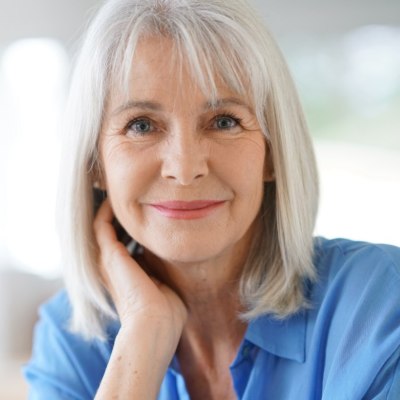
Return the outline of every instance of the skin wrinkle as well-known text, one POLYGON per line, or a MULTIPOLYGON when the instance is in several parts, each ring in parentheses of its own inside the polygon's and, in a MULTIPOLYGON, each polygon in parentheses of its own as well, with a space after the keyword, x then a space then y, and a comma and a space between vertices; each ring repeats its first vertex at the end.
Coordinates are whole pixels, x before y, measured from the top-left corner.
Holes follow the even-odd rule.
MULTIPOLYGON (((110 114, 109 118, 112 118, 120 114, 128 111, 132 109, 137 109, 150 111, 154 111, 163 112, 163 105, 155 101, 145 100, 136 100, 132 99, 134 100, 129 100, 125 103, 119 106, 114 110, 110 114)), ((205 102, 202 108, 204 111, 209 110, 215 110, 222 107, 226 106, 235 105, 245 107, 248 112, 255 116, 255 114, 251 107, 244 102, 240 99, 235 97, 228 97, 230 98, 217 99, 214 101, 209 101, 205 102)))
MULTIPOLYGON (((243 310, 238 295, 238 288, 243 266, 258 224, 257 216, 263 199, 264 181, 271 179, 269 153, 265 138, 249 103, 226 86, 219 83, 217 99, 207 99, 184 67, 179 83, 171 70, 159 68, 164 64, 154 47, 154 43, 149 40, 138 44, 130 82, 128 104, 123 93, 115 92, 111 93, 100 139, 100 155, 105 175, 105 182, 114 213, 129 234, 143 246, 144 254, 139 262, 149 274, 164 283, 177 293, 187 307, 188 319, 177 352, 183 367, 192 364, 191 356, 196 358, 196 367, 187 369, 188 375, 199 369, 210 377, 230 364, 244 333, 245 323, 236 317, 243 310), (224 200, 223 204, 206 217, 190 220, 180 220, 163 216, 150 205, 164 200, 224 200), (150 120, 149 131, 139 135, 131 120, 150 120), (214 121, 221 116, 235 122, 224 130, 214 121), (228 342, 222 332, 232 332, 228 342)), ((166 39, 162 52, 164 60, 170 44, 166 39)))
MULTIPOLYGON (((264 155, 265 149, 265 143, 264 139, 261 144, 251 136, 249 136, 249 131, 254 135, 261 133, 256 128, 257 122, 253 114, 248 111, 251 108, 245 104, 243 100, 228 96, 216 102, 226 105, 229 104, 236 109, 244 108, 249 115, 244 115, 243 124, 246 129, 243 133, 239 133, 239 137, 227 138, 221 137, 213 138, 213 143, 207 140, 199 132, 199 141, 207 143, 206 148, 200 145, 196 148, 202 148, 204 153, 204 159, 213 160, 218 152, 218 146, 214 146, 215 143, 223 148, 224 151, 227 150, 226 146, 234 146, 236 154, 232 157, 237 158, 245 150, 247 146, 255 144, 258 148, 258 152, 264 155)), ((163 151, 159 151, 157 156, 157 150, 152 148, 160 144, 156 141, 152 142, 152 138, 149 141, 140 139, 135 145, 141 146, 141 151, 149 158, 154 157, 158 162, 162 162, 161 157, 163 151)), ((118 141, 121 134, 120 120, 114 121, 112 118, 111 121, 106 119, 108 126, 104 130, 106 137, 115 135, 115 139, 118 141)), ((131 144, 129 140, 118 144, 115 149, 102 154, 106 157, 116 158, 119 162, 117 154, 122 154, 131 144)), ((167 147, 174 138, 165 133, 166 139, 165 147, 167 147)), ((202 108, 209 108, 212 102, 206 101, 202 103, 202 108)), ((169 232, 178 244, 179 240, 175 232, 169 232)), ((215 185, 219 189, 216 193, 221 192, 221 182, 215 185)), ((221 197, 227 194, 228 190, 222 189, 221 197)), ((213 169, 214 165, 209 160, 209 168, 213 169)), ((166 111, 161 113, 161 118, 165 118, 166 111)), ((150 192, 149 198, 154 197, 156 201, 158 196, 153 196, 150 192)), ((162 194, 169 193, 163 187, 162 194)), ((163 109, 157 105, 157 107, 150 107, 153 109, 163 109)), ((233 198, 236 194, 234 191, 230 190, 233 198)), ((145 103, 154 104, 154 102, 150 102, 145 99, 145 103)), ((134 150, 132 152, 132 160, 135 156, 134 150)), ((228 159, 226 165, 232 164, 228 159)), ((172 115, 175 110, 175 103, 174 105, 172 115)), ((174 96, 175 102, 178 96, 174 96)), ((182 154, 174 154, 175 157, 182 154)), ((250 169, 250 166, 246 166, 246 169, 250 169)), ((196 112, 191 109, 192 114, 196 112)), ((184 184, 180 189, 185 188, 184 184)), ((161 92, 166 92, 166 90, 161 90, 161 92)), ((171 132, 176 132, 173 128, 171 132)), ((118 162, 115 167, 119 167, 118 162)), ((125 167, 121 165, 121 170, 125 167)), ((195 198, 199 195, 195 194, 195 198)), ((139 71, 142 69, 139 66, 139 71)), ((225 163, 222 160, 221 164, 225 163)), ((173 195, 172 198, 177 197, 173 195)), ((151 59, 154 60, 153 56, 151 59)), ((189 119, 189 114, 187 118, 189 119)), ((209 118, 205 116, 204 118, 209 118)))
MULTIPOLYGON (((125 143, 120 143, 113 148, 104 155, 107 157, 114 157, 114 152, 115 154, 115 158, 117 158, 117 155, 121 154, 124 150, 125 147, 129 148, 129 143, 127 142, 125 143)), ((246 142, 250 142, 254 143, 255 142, 248 138, 247 138, 243 140, 241 138, 241 141, 246 142)), ((242 145, 238 150, 238 156, 241 151, 242 151, 243 147, 242 145)), ((148 149, 144 150, 147 151, 148 151, 148 149)), ((151 153, 149 156, 151 157, 151 153)), ((134 156, 133 154, 132 158, 134 156)))

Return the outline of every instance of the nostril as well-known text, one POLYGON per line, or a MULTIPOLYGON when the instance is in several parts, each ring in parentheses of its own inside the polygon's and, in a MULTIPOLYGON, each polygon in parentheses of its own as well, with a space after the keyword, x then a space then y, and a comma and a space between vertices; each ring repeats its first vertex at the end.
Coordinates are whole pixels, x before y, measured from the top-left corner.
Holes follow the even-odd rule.
POLYGON ((164 179, 173 180, 182 185, 189 185, 198 180, 202 178, 208 174, 208 166, 205 161, 199 162, 199 160, 195 160, 188 162, 179 162, 176 158, 174 162, 170 162, 166 159, 163 163, 161 175, 164 179))
POLYGON ((202 141, 201 141, 196 137, 182 133, 183 134, 175 134, 171 141, 169 142, 169 146, 165 148, 162 157, 161 175, 164 179, 173 180, 182 185, 190 185, 192 182, 197 181, 207 175, 209 171, 208 161, 209 157, 208 153, 205 149, 202 141))

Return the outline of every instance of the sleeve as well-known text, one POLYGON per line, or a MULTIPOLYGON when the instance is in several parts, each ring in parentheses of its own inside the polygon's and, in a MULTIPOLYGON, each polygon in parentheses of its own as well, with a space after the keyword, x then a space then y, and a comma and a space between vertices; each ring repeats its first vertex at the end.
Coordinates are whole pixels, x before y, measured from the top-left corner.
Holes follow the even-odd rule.
POLYGON ((400 396, 400 348, 399 348, 396 355, 396 364, 393 370, 392 377, 388 391, 388 393, 387 400, 395 400, 399 398, 400 396))
POLYGON ((361 245, 356 243, 337 256, 338 272, 331 277, 329 292, 324 300, 325 320, 329 323, 325 327, 328 331, 325 356, 325 387, 332 399, 395 400, 400 399, 399 365, 400 349, 400 249, 382 245, 361 245), (342 397, 337 397, 337 389, 340 388, 342 397))
MULTIPOLYGON (((371 387, 379 388, 377 394, 370 393, 370 397, 365 397, 368 399, 370 398, 374 400, 396 400, 400 399, 400 344, 396 347, 393 347, 393 353, 384 366, 378 375, 374 383, 371 387)), ((400 252, 398 248, 391 246, 381 246, 381 250, 386 253, 394 265, 396 273, 397 282, 400 283, 400 252)), ((394 312, 396 316, 392 321, 392 329, 389 331, 393 334, 400 331, 400 316, 399 312, 400 302, 400 297, 398 295, 396 305, 393 306, 394 312)), ((399 293, 399 286, 397 286, 397 293, 399 293)))
POLYGON ((398 400, 400 397, 400 347, 396 349, 396 350, 384 366, 372 384, 370 389, 367 393, 364 398, 366 400, 398 400))
POLYGON ((35 328, 32 356, 28 364, 24 367, 23 372, 28 383, 30 400, 86 400, 93 399, 102 378, 107 362, 97 342, 86 342, 80 336, 70 333, 66 328, 70 313, 67 297, 65 293, 61 293, 48 303, 41 307, 39 313, 40 318, 35 328))

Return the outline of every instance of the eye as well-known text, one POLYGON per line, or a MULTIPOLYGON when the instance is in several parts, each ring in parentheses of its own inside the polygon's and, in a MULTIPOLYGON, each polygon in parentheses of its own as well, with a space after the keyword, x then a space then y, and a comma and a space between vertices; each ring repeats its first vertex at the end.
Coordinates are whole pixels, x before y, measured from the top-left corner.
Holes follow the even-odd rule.
POLYGON ((217 116, 214 120, 213 127, 214 129, 223 130, 230 130, 236 128, 239 124, 240 126, 240 119, 237 118, 231 115, 219 115, 221 116, 217 116))
POLYGON ((136 135, 144 135, 150 132, 154 129, 152 122, 149 119, 145 118, 140 118, 134 120, 130 122, 127 126, 128 131, 131 132, 136 135))

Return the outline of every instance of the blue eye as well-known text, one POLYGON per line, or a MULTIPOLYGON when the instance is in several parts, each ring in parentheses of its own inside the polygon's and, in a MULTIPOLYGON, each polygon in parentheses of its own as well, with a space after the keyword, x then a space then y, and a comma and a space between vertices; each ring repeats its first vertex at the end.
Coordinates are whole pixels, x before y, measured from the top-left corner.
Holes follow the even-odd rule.
POLYGON ((224 130, 228 130, 237 127, 240 121, 236 118, 232 117, 233 116, 223 115, 225 116, 220 116, 215 119, 214 127, 217 129, 224 130))
POLYGON ((147 133, 151 131, 153 128, 151 122, 147 119, 145 119, 141 118, 143 119, 138 119, 133 121, 129 123, 128 128, 128 130, 132 131, 136 134, 142 135, 147 133))

